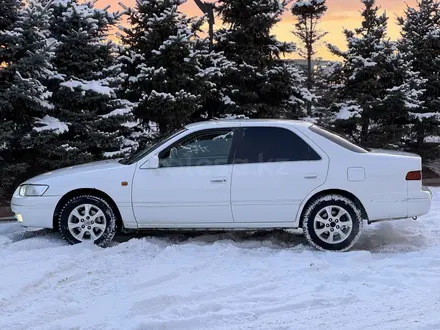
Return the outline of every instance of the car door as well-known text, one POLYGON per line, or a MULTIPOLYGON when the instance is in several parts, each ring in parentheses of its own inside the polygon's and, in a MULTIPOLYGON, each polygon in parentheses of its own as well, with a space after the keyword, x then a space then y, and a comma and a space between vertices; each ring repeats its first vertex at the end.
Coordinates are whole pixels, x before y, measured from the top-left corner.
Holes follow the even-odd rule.
POLYGON ((306 142, 304 137, 299 136, 300 132, 294 132, 294 127, 259 126, 255 127, 241 127, 233 167, 231 194, 231 203, 235 223, 278 223, 294 221, 300 206, 305 197, 317 187, 325 182, 328 166, 328 158, 324 152, 306 142))
POLYGON ((229 223, 233 221, 230 203, 230 191, 231 185, 233 144, 235 129, 231 128, 223 129, 208 129, 187 135, 159 153, 159 168, 142 168, 137 170, 134 178, 132 199, 135 216, 139 226, 149 227, 154 226, 175 227, 180 226, 197 227, 210 223, 229 223))

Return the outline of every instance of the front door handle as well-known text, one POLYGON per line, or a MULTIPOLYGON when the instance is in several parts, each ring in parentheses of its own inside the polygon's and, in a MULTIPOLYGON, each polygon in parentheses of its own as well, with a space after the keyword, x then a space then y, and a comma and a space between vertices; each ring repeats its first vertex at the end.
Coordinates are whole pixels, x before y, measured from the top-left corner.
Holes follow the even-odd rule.
POLYGON ((317 175, 315 174, 308 174, 310 175, 305 175, 304 178, 307 179, 316 179, 317 177, 317 175))
POLYGON ((211 178, 211 183, 222 183, 226 182, 226 178, 222 177, 217 177, 215 178, 211 178))

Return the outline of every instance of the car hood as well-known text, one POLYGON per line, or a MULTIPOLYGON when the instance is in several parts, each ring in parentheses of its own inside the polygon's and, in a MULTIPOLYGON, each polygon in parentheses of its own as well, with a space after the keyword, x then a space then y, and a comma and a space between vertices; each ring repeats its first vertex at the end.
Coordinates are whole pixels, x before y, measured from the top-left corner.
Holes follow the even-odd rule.
POLYGON ((98 171, 103 171, 120 167, 128 166, 120 163, 119 162, 120 159, 112 159, 108 160, 99 161, 77 165, 63 168, 55 170, 39 175, 28 180, 24 183, 32 183, 43 182, 48 179, 67 175, 71 175, 88 173, 98 171))

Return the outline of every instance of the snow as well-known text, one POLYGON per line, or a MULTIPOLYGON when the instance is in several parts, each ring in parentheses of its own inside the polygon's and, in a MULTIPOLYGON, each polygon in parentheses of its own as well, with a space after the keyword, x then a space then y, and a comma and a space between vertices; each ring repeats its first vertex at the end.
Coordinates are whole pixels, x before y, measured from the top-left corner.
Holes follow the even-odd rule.
POLYGON ((340 107, 340 111, 336 114, 335 119, 341 120, 345 120, 349 119, 353 117, 359 117, 359 113, 363 110, 362 109, 359 105, 355 104, 353 104, 337 103, 336 105, 340 107))
POLYGON ((131 151, 131 147, 127 147, 118 151, 114 151, 104 152, 103 155, 106 158, 111 158, 120 156, 131 151))
POLYGON ((27 231, 15 223, 0 223, 0 329, 121 329, 166 329, 308 329, 327 330, 344 328, 349 329, 436 329, 440 327, 439 303, 440 289, 440 231, 438 227, 440 212, 440 188, 433 188, 434 200, 431 212, 415 221, 409 219, 365 225, 365 231, 352 251, 343 253, 318 252, 306 243, 302 235, 278 231, 259 234, 201 234, 191 237, 174 233, 138 237, 119 235, 111 247, 103 249, 87 244, 67 246, 58 235, 46 230, 27 231))
POLYGON ((357 55, 358 56, 354 56, 353 58, 355 61, 362 62, 362 64, 366 67, 372 67, 377 65, 377 63, 368 58, 365 58, 361 56, 357 55))
POLYGON ((43 125, 41 126, 37 126, 32 129, 38 132, 52 130, 57 134, 61 134, 66 132, 69 130, 67 124, 63 122, 62 122, 58 119, 48 115, 45 115, 42 119, 37 119, 36 124, 43 125))
POLYGON ((105 86, 108 83, 104 81, 87 81, 83 82, 75 80, 71 80, 62 83, 59 85, 64 86, 70 88, 73 92, 74 88, 79 88, 85 91, 93 91, 99 94, 107 95, 108 97, 112 97, 114 93, 111 87, 105 86))
POLYGON ((69 151, 79 150, 77 149, 79 148, 71 146, 68 144, 64 144, 59 147, 61 148, 68 152, 69 151))
POLYGON ((225 95, 227 96, 224 96, 222 100, 225 105, 235 105, 235 102, 232 101, 229 96, 225 95))
POLYGON ((118 108, 120 109, 116 109, 107 114, 101 116, 101 117, 106 118, 112 117, 115 116, 120 116, 125 115, 131 112, 133 110, 130 108, 118 108))
POLYGON ((424 142, 427 143, 440 143, 440 136, 427 136, 424 138, 424 142))
MULTIPOLYGON (((222 120, 231 120, 244 119, 248 119, 250 118, 242 114, 226 114, 221 117, 222 120)), ((213 118, 216 119, 220 119, 218 118, 213 118)))
POLYGON ((317 5, 324 3, 325 0, 296 0, 298 1, 293 4, 293 7, 307 7, 317 5))
POLYGON ((414 113, 410 112, 409 114, 420 120, 425 119, 434 118, 439 117, 440 113, 436 112, 420 113, 414 113))

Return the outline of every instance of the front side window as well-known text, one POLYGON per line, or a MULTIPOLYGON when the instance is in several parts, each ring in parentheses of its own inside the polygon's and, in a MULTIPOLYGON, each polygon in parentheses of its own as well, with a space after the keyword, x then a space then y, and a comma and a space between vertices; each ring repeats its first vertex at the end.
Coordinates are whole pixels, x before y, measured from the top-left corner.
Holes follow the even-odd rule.
POLYGON ((172 134, 162 139, 150 146, 146 148, 135 153, 127 158, 122 159, 120 162, 121 164, 128 165, 132 164, 140 160, 147 155, 153 150, 158 148, 172 139, 176 136, 186 131, 187 130, 185 127, 176 131, 172 134))
POLYGON ((234 162, 238 164, 243 163, 278 162, 295 161, 307 161, 320 160, 321 158, 306 142, 293 132, 287 129, 278 127, 249 127, 242 129, 242 135, 241 140, 238 144, 237 150, 234 162))
POLYGON ((228 164, 234 133, 233 129, 219 129, 214 130, 209 130, 191 135, 185 138, 163 151, 159 156, 160 167, 172 167, 195 166, 206 166, 223 165, 228 164))

